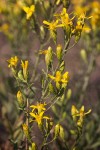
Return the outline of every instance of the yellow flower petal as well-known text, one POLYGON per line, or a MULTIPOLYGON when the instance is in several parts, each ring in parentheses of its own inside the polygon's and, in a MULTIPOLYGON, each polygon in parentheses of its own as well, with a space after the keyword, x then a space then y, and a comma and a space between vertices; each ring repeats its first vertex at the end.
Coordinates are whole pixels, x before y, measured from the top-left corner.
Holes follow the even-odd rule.
POLYGON ((24 6, 23 9, 27 14, 29 10, 29 7, 24 6))

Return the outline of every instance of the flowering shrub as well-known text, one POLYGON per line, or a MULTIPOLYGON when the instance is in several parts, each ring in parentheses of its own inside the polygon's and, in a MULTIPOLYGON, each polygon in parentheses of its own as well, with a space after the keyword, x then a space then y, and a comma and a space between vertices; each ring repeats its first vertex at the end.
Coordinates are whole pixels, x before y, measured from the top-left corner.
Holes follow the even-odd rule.
MULTIPOLYGON (((15 50, 13 56, 7 60, 8 66, 11 70, 12 75, 15 80, 16 86, 16 96, 17 102, 16 106, 19 111, 18 114, 19 118, 21 115, 21 122, 19 121, 18 129, 19 133, 15 138, 13 131, 10 140, 11 141, 14 149, 21 149, 32 150, 57 149, 76 150, 80 148, 80 142, 84 138, 82 137, 85 126, 85 119, 91 113, 91 109, 85 112, 83 101, 88 84, 89 78, 93 68, 95 57, 99 52, 94 50, 90 50, 96 46, 99 50, 99 39, 97 33, 97 25, 99 28, 99 2, 89 3, 86 7, 82 0, 78 2, 73 0, 71 5, 69 0, 58 0, 52 1, 40 0, 28 0, 30 1, 22 0, 23 1, 16 0, 15 2, 9 1, 5 2, 1 1, 0 12, 1 17, 2 21, 0 31, 4 33, 8 38, 11 44, 13 49, 15 50), (65 63, 65 57, 70 50, 78 43, 81 37, 86 41, 85 48, 80 51, 80 55, 87 67, 86 76, 83 72, 83 83, 79 85, 79 87, 74 89, 78 92, 73 96, 78 99, 77 103, 78 107, 73 104, 67 106, 67 103, 73 94, 71 89, 68 86, 71 79, 70 72, 66 70, 65 63), (32 33, 33 30, 34 36, 37 36, 39 47, 36 51, 36 56, 34 66, 31 66, 27 53, 29 51, 22 53, 25 57, 21 56, 18 50, 24 46, 28 50, 33 43, 29 41, 32 33), (41 58, 43 58, 46 66, 41 69, 40 73, 38 73, 38 66, 40 61, 41 63, 41 58), (97 38, 92 47, 91 41, 91 37, 93 33, 97 38), (63 45, 61 41, 58 42, 58 38, 59 32, 62 32, 62 37, 63 45), (69 12, 68 7, 73 6, 73 11, 69 12), (20 19, 21 21, 19 27, 17 24, 20 19), (68 125, 67 130, 63 125, 68 125), (37 83, 39 83, 39 87, 37 87, 37 83), (8 3, 10 7, 7 7, 8 3), (81 109, 76 109, 79 107, 81 109), (96 6, 97 12, 95 9, 96 6)), ((82 146, 81 149, 85 149, 82 146)))

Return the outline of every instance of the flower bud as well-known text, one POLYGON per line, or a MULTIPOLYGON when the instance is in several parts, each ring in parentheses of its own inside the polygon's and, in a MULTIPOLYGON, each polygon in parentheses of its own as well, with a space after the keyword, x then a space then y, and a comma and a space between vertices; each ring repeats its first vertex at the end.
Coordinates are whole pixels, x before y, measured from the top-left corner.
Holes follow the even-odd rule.
POLYGON ((45 35, 44 27, 42 26, 40 26, 40 33, 43 40, 45 35))
POLYGON ((72 90, 70 89, 68 89, 66 96, 68 101, 70 99, 72 94, 72 90))
POLYGON ((24 98, 20 90, 19 92, 18 90, 17 95, 17 100, 20 107, 23 108, 25 105, 24 98))
POLYGON ((83 48, 80 52, 81 57, 86 64, 87 62, 87 54, 85 50, 83 48))
POLYGON ((71 114, 74 122, 75 120, 75 123, 77 118, 76 114, 78 114, 78 111, 74 105, 72 105, 71 112, 71 114))
POLYGON ((59 135, 62 140, 64 140, 65 134, 64 135, 64 130, 62 126, 60 126, 60 130, 59 135))
POLYGON ((22 125, 23 131, 24 133, 27 138, 29 138, 29 130, 27 125, 25 124, 22 125))
POLYGON ((59 61, 63 60, 62 59, 62 46, 60 45, 58 45, 56 49, 56 54, 59 61))
POLYGON ((37 150, 37 147, 35 143, 33 141, 32 145, 32 149, 30 150, 37 150))
POLYGON ((56 5, 59 5, 61 1, 62 0, 56 0, 56 5))
POLYGON ((48 68, 52 67, 51 66, 52 60, 52 48, 50 47, 49 46, 47 52, 45 56, 45 61, 48 68))
POLYGON ((54 92, 54 88, 52 84, 50 82, 48 86, 49 86, 49 92, 53 93, 54 92))
POLYGON ((25 61, 21 61, 21 64, 23 72, 23 77, 25 81, 27 81, 28 75, 28 63, 29 65, 28 61, 23 62, 25 61))
POLYGON ((59 135, 60 131, 60 125, 58 123, 55 127, 54 131, 56 139, 59 135))

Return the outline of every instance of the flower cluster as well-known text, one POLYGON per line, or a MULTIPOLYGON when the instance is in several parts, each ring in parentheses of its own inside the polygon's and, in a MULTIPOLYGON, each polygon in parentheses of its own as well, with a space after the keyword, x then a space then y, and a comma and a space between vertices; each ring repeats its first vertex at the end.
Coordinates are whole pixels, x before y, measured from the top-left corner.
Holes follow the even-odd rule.
POLYGON ((41 127, 43 124, 43 120, 46 119, 46 120, 49 119, 50 119, 50 118, 44 115, 46 108, 45 109, 46 104, 44 103, 37 103, 37 105, 32 105, 29 107, 33 109, 32 110, 30 113, 31 119, 32 117, 31 122, 33 121, 37 122, 39 128, 41 128, 41 127))
POLYGON ((30 7, 24 6, 23 9, 26 13, 26 18, 28 21, 31 17, 33 13, 34 15, 35 9, 35 5, 31 5, 30 7))
POLYGON ((15 56, 13 57, 12 57, 8 60, 7 60, 9 64, 8 67, 12 68, 13 66, 15 69, 18 63, 18 58, 19 57, 15 56))
POLYGON ((64 31, 66 35, 67 36, 69 36, 66 38, 69 38, 74 35, 76 36, 74 37, 77 37, 76 41, 77 40, 79 40, 80 36, 82 31, 89 32, 90 30, 90 28, 88 27, 84 27, 85 21, 85 20, 87 17, 85 16, 85 12, 83 12, 78 16, 78 20, 77 18, 76 15, 75 15, 71 17, 70 16, 68 13, 66 8, 63 8, 60 14, 55 14, 54 16, 55 18, 56 19, 51 22, 49 22, 45 20, 43 22, 47 27, 50 31, 50 34, 51 36, 54 40, 55 42, 57 38, 57 28, 62 28, 64 31), (77 19, 76 25, 74 24, 76 23, 74 23, 76 19, 77 19))
POLYGON ((76 2, 78 1, 73 0, 73 4, 76 15, 79 15, 83 13, 86 13, 90 16, 92 16, 89 22, 91 24, 91 28, 95 30, 96 30, 98 26, 99 29, 100 23, 100 10, 99 12, 100 8, 100 2, 98 1, 92 1, 88 3, 84 3, 84 1, 83 0, 76 2))
POLYGON ((73 105, 72 106, 71 113, 73 120, 79 128, 82 128, 83 127, 84 117, 91 112, 91 108, 88 112, 85 112, 84 107, 83 105, 79 110, 73 105))
POLYGON ((60 71, 57 71, 55 75, 56 76, 53 76, 49 74, 48 73, 49 78, 50 78, 56 83, 56 87, 59 89, 60 88, 66 87, 67 84, 69 80, 69 74, 70 73, 66 72, 63 74, 62 75, 60 71))
POLYGON ((21 65, 20 63, 21 69, 22 70, 18 70, 17 68, 18 64, 18 60, 19 60, 17 56, 13 56, 15 57, 11 57, 8 61, 7 59, 8 65, 8 67, 10 67, 12 71, 13 72, 15 77, 24 82, 27 82, 28 76, 28 61, 25 61, 25 62, 21 60, 21 65))

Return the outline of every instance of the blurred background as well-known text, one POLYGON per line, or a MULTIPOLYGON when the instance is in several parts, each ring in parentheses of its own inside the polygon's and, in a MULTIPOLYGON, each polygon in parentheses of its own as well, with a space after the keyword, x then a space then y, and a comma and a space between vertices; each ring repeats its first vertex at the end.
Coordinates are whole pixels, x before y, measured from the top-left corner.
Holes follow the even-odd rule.
MULTIPOLYGON (((55 1, 55 7, 54 5, 54 1, 50 1, 45 0, 43 3, 38 0, 0 0, 0 150, 13 150, 14 148, 13 144, 20 140, 22 137, 22 132, 20 129, 22 122, 23 115, 17 108, 16 94, 17 90, 16 82, 14 79, 8 66, 7 60, 13 56, 18 56, 20 59, 29 60, 29 67, 31 73, 34 68, 37 58, 39 49, 40 51, 41 39, 39 38, 39 34, 44 31, 43 20, 48 18, 49 13, 51 10, 50 6, 54 7, 54 12, 60 12, 63 6, 68 8, 68 13, 73 12, 77 15, 81 14, 84 9, 87 17, 92 16, 92 18, 87 20, 87 25, 90 29, 90 32, 86 33, 83 31, 81 38, 77 44, 67 53, 64 59, 66 63, 65 71, 66 70, 70 73, 70 81, 68 86, 72 91, 70 99, 66 102, 66 106, 65 110, 70 114, 70 108, 72 104, 74 104, 79 107, 84 104, 87 110, 90 108, 92 109, 92 113, 88 117, 84 129, 83 138, 80 142, 80 150, 100 150, 100 88, 100 0, 89 0, 88 2, 84 0, 71 0, 70 4, 62 1, 55 1), (22 8, 23 4, 29 6, 35 3, 36 9, 35 20, 37 23, 32 20, 30 21, 26 19, 26 15, 22 8)), ((37 68, 36 75, 41 74, 41 68, 45 68, 45 64, 43 55, 39 59, 37 68)), ((63 124, 67 132, 67 137, 70 142, 70 136, 67 130, 70 126, 70 118, 66 117, 63 124)), ((64 45, 62 29, 57 32, 57 43, 64 45)), ((47 49, 49 45, 55 49, 54 43, 52 39, 51 39, 44 45, 43 49, 47 49)), ((41 84, 36 80, 36 86, 39 90, 41 84)), ((74 40, 73 37, 69 45, 72 47, 74 40)), ((59 120, 54 111, 54 117, 59 120)), ((50 35, 47 31, 46 39, 50 35)), ((52 15, 50 19, 52 21, 52 15)))

